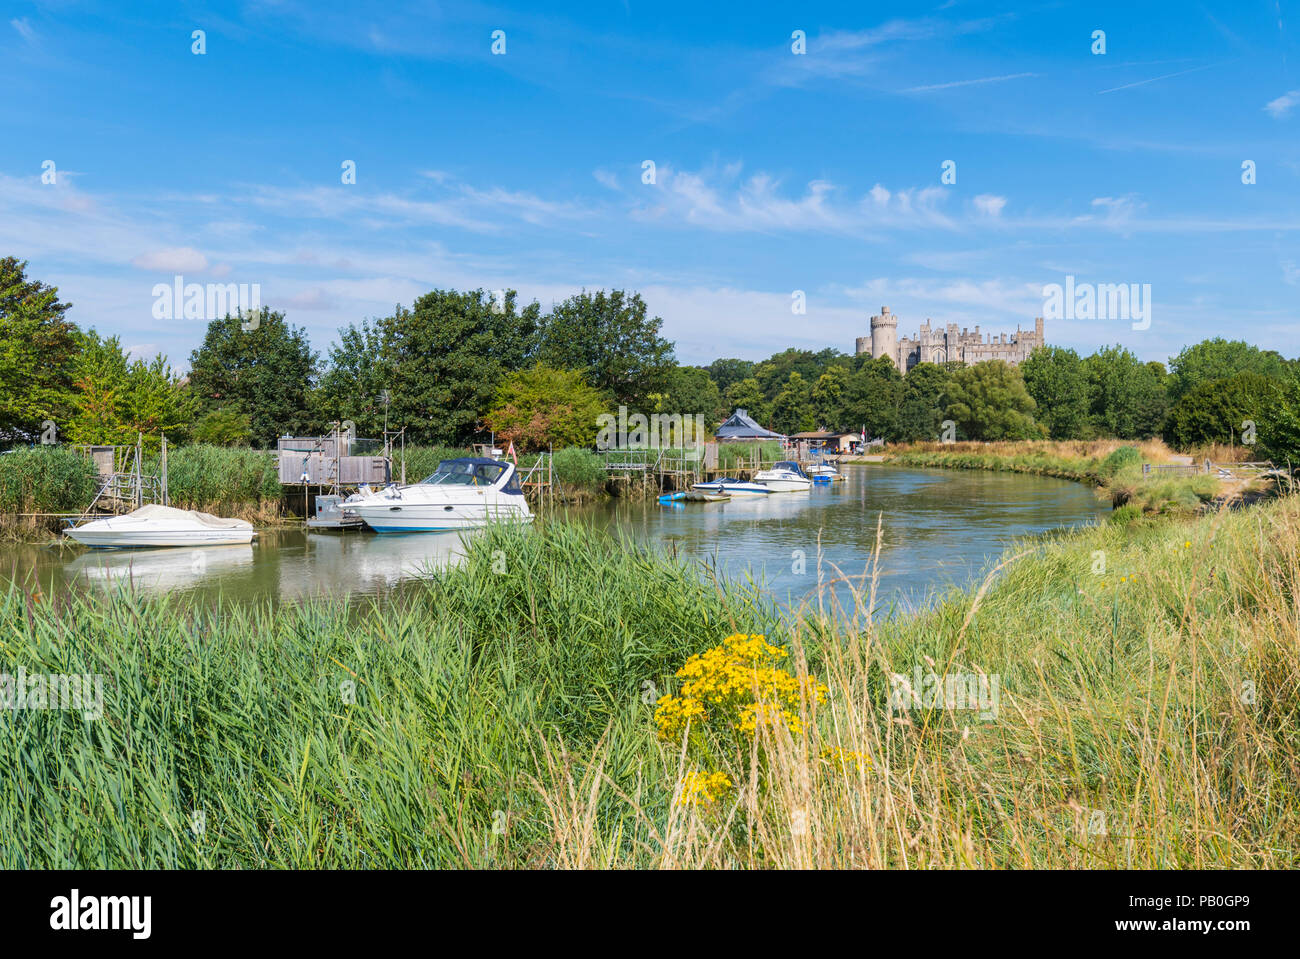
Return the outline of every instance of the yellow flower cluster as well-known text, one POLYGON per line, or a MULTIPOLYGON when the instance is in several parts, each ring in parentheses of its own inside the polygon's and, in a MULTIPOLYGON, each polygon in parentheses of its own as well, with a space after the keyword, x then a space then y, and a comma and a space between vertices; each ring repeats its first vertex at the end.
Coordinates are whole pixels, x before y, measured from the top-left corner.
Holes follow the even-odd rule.
POLYGON ((732 788, 731 780, 721 771, 709 773, 694 771, 686 774, 681 783, 681 792, 678 803, 683 806, 705 804, 711 804, 732 788))
POLYGON ((799 713, 802 698, 819 704, 825 702, 827 688, 810 677, 794 677, 780 668, 781 660, 789 656, 785 649, 768 644, 763 635, 734 634, 704 653, 691 656, 675 675, 684 682, 678 696, 666 695, 658 701, 655 718, 661 737, 668 740, 678 739, 688 722, 707 722, 711 711, 737 730, 753 735, 761 724, 775 727, 783 724, 793 735, 801 732, 799 713))
POLYGON ((821 755, 823 759, 842 767, 847 767, 851 762, 860 774, 873 766, 870 758, 865 752, 848 750, 838 747, 824 749, 821 755))

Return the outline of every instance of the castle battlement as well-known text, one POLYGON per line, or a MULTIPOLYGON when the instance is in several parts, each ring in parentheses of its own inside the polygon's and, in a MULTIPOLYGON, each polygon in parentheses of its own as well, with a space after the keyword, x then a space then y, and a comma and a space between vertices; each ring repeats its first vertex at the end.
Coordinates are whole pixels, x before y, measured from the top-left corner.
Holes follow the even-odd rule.
POLYGON ((919 325, 918 335, 898 339, 897 334, 898 317, 886 306, 882 306, 880 314, 870 318, 870 337, 857 337, 855 346, 858 356, 869 352, 873 357, 888 356, 903 373, 922 362, 959 362, 967 365, 990 360, 1003 360, 1015 366, 1027 358, 1034 349, 1045 345, 1044 318, 1036 318, 1034 331, 1022 330, 1018 324, 1015 333, 982 334, 978 325, 971 331, 954 323, 935 329, 929 318, 919 325))

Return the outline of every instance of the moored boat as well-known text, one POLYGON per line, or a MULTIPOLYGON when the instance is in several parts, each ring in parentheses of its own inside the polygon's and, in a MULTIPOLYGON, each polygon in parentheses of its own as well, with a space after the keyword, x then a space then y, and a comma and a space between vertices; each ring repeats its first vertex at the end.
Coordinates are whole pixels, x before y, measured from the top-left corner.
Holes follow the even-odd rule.
POLYGON ((178 509, 155 504, 144 506, 128 514, 97 520, 66 530, 66 535, 83 545, 100 548, 181 547, 250 543, 256 534, 251 524, 243 520, 217 517, 200 511, 178 509))
POLYGON ((729 494, 715 491, 693 489, 686 491, 678 491, 661 495, 658 499, 660 503, 690 502, 712 502, 725 501, 731 498, 729 494))
POLYGON ((434 473, 417 484, 396 486, 358 498, 351 497, 341 504, 344 516, 356 515, 378 533, 452 530, 482 526, 494 520, 531 522, 532 517, 519 482, 517 469, 512 463, 484 457, 467 457, 441 461, 434 473))
POLYGON ((729 497, 758 496, 770 495, 773 491, 768 487, 759 483, 751 483, 732 478, 722 478, 714 481, 695 483, 693 489, 720 494, 725 494, 729 497))
POLYGON ((761 471, 755 474, 754 480, 766 486, 774 492, 784 492, 807 491, 812 487, 812 480, 795 461, 782 461, 777 463, 770 469, 761 471))

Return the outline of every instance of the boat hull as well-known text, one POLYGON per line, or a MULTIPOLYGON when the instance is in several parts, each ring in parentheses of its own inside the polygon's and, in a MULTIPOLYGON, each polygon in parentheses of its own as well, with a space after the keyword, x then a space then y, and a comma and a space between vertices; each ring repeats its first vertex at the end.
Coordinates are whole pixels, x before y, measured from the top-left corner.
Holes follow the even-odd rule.
POLYGON ((773 492, 795 492, 806 491, 811 488, 812 482, 808 480, 776 479, 770 480, 759 480, 773 492))
POLYGON ((719 493, 724 494, 729 498, 770 495, 772 490, 758 484, 732 483, 727 484, 709 483, 694 484, 693 489, 711 493, 719 493))
POLYGON ((207 530, 168 530, 90 529, 82 527, 66 531, 69 537, 85 546, 97 548, 197 547, 201 546, 250 544, 255 535, 253 529, 207 530))
POLYGON ((481 504, 451 505, 418 505, 379 505, 348 507, 347 512, 358 516, 377 533, 431 532, 468 529, 487 525, 494 522, 530 522, 533 517, 526 509, 485 506, 481 504))

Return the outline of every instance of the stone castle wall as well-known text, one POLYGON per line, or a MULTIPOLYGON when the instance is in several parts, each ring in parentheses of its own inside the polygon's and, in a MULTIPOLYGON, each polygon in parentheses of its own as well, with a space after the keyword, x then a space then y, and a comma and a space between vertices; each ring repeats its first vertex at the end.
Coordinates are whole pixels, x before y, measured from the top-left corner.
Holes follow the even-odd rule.
POLYGON ((934 328, 928 319, 921 325, 917 336, 896 338, 897 317, 885 305, 879 315, 871 317, 872 336, 856 338, 856 353, 860 355, 869 352, 874 358, 886 354, 904 374, 919 362, 959 362, 967 365, 990 360, 1003 360, 1016 366, 1029 356, 1033 350, 1045 344, 1043 318, 1036 318, 1034 330, 1023 330, 1018 326, 1014 333, 982 334, 978 325, 971 331, 954 324, 934 328))

